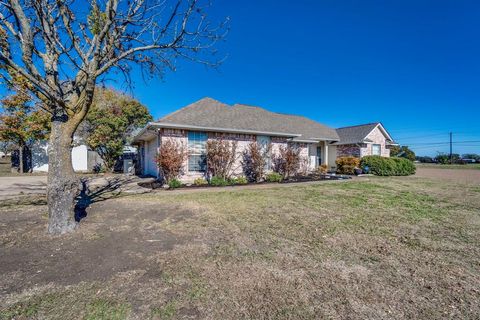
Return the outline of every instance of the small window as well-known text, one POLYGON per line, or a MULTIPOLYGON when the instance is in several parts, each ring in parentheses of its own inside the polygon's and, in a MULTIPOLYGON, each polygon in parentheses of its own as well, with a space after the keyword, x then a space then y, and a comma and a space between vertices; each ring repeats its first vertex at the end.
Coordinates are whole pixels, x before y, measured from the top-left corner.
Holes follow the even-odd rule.
POLYGON ((372 144, 372 155, 376 155, 380 156, 381 154, 381 145, 379 144, 372 144))
POLYGON ((188 132, 188 170, 196 172, 204 172, 206 169, 206 148, 207 134, 204 132, 197 132, 191 131, 193 132, 188 132))

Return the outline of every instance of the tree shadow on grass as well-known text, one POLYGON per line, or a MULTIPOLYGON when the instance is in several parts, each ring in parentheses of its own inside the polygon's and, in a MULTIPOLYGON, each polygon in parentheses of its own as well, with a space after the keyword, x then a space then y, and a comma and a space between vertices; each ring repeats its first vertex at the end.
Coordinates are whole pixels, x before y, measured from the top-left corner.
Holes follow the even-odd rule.
POLYGON ((87 217, 87 209, 91 204, 111 199, 120 197, 122 194, 120 187, 127 181, 125 181, 119 178, 115 178, 107 180, 107 184, 99 186, 93 190, 88 184, 88 179, 85 178, 80 180, 82 185, 80 193, 76 199, 76 204, 74 209, 75 215, 75 221, 80 222, 83 218, 87 217))

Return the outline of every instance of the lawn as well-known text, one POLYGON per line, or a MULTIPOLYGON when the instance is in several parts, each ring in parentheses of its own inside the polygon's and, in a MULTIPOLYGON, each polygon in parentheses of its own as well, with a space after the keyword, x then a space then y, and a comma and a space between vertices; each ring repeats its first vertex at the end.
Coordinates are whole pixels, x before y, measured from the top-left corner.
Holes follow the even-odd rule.
POLYGON ((419 163, 415 166, 422 168, 426 168, 447 169, 467 169, 480 170, 480 163, 462 164, 445 164, 423 163, 419 163))
POLYGON ((273 187, 251 190, 223 190, 163 192, 126 197, 94 203, 75 234, 53 239, 45 236, 46 208, 42 205, 35 206, 25 205, 0 208, 0 247, 2 258, 0 266, 0 319, 20 318, 65 319, 164 319, 187 318, 231 319, 312 319, 319 318, 342 319, 404 319, 477 318, 480 313, 480 190, 478 184, 443 183, 425 178, 400 177, 273 187))

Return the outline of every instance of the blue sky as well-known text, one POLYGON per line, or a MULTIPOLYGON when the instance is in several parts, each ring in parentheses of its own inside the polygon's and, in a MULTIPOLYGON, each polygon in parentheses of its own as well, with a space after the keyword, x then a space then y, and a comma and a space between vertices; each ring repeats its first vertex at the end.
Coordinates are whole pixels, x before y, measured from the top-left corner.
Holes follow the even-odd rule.
POLYGON ((448 131, 454 131, 454 141, 479 141, 454 144, 454 153, 480 152, 480 1, 453 1, 365 0, 359 1, 321 0, 279 1, 218 1, 213 2, 212 18, 216 20, 229 15, 231 22, 231 29, 226 42, 219 47, 229 57, 217 71, 182 61, 177 72, 167 74, 164 79, 145 82, 135 75, 134 95, 149 107, 156 119, 203 97, 208 96, 230 104, 241 103, 256 105, 278 112, 300 114, 334 127, 381 121, 399 143, 411 145, 418 154, 435 155, 437 151, 448 152, 448 131))
MULTIPOLYGON (((176 73, 167 73, 163 79, 155 79, 145 82, 137 70, 131 74, 134 84, 133 95, 149 108, 154 117, 158 118, 199 99, 208 96, 230 104, 241 103, 261 106, 272 111, 303 115, 333 127, 337 127, 381 121, 399 143, 409 145, 420 155, 431 155, 448 151, 448 131, 454 132, 454 152, 460 153, 473 152, 480 153, 480 6, 479 0, 329 0, 247 0, 241 1, 213 0, 210 19, 218 22, 229 16, 231 29, 226 41, 219 46, 219 50, 229 56, 219 69, 211 69, 180 60, 176 73)), ((120 81, 113 86, 122 88, 120 81)))

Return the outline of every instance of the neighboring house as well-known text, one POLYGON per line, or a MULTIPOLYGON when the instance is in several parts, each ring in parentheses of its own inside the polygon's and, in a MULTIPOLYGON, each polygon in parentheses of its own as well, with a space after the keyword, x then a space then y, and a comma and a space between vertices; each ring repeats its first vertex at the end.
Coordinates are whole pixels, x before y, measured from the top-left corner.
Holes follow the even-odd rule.
POLYGON ((256 141, 264 145, 271 144, 271 153, 277 153, 280 146, 285 146, 290 143, 294 143, 300 148, 301 162, 301 170, 307 172, 313 170, 322 164, 331 169, 335 168, 335 161, 337 157, 337 145, 341 140, 336 130, 305 117, 271 112, 260 107, 238 104, 231 106, 210 98, 204 98, 166 116, 155 122, 148 123, 133 139, 133 143, 139 147, 140 159, 140 168, 136 169, 143 174, 159 177, 160 173, 156 163, 156 157, 161 143, 167 139, 172 139, 184 145, 188 150, 188 158, 184 165, 182 181, 190 182, 199 177, 205 176, 206 167, 205 156, 206 140, 221 138, 237 142, 237 157, 233 170, 234 175, 243 175, 243 169, 241 165, 243 152, 250 142, 256 141))
POLYGON ((392 138, 380 122, 340 128, 336 130, 340 139, 335 144, 337 152, 337 157, 349 156, 360 157, 360 158, 369 155, 377 155, 385 157, 390 157, 390 151, 389 147, 395 144, 392 138))

